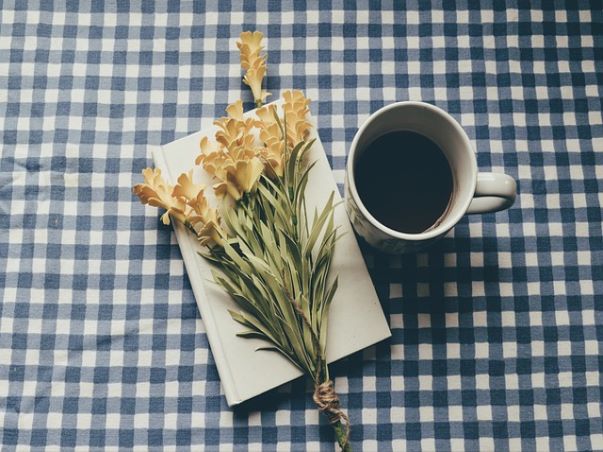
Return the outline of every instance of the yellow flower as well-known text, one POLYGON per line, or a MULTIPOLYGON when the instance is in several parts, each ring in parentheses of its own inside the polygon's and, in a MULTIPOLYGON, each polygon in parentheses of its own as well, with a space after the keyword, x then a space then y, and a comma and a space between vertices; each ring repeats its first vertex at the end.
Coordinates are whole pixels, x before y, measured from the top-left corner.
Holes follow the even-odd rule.
POLYGON ((224 196, 227 194, 235 200, 239 200, 243 194, 254 190, 257 182, 263 172, 264 166, 259 158, 254 156, 248 159, 240 159, 236 160, 232 159, 219 168, 217 172, 225 175, 214 187, 217 196, 224 196))
POLYGON ((203 161, 205 157, 210 154, 221 150, 221 145, 215 143, 211 143, 208 137, 203 137, 200 141, 201 154, 199 154, 195 160, 195 165, 200 165, 203 161))
POLYGON ((243 108, 242 99, 241 101, 240 99, 229 105, 226 109, 227 115, 231 118, 241 121, 245 120, 244 119, 243 114, 243 108))
MULTIPOLYGON (((281 135, 281 131, 273 116, 272 117, 272 123, 263 122, 260 131, 260 140, 264 143, 264 147, 260 148, 260 154, 266 164, 267 172, 270 177, 277 176, 279 177, 283 175, 285 154, 284 156, 285 144, 281 135)), ((262 112, 261 115, 264 116, 271 114, 262 112)))
MULTIPOLYGON (((270 177, 283 175, 285 160, 285 146, 280 127, 275 117, 276 113, 276 106, 270 105, 255 110, 260 120, 257 125, 260 129, 259 137, 265 146, 260 150, 260 154, 266 163, 267 173, 270 177)), ((283 127, 286 122, 287 144, 290 149, 296 146, 299 142, 307 139, 311 125, 306 119, 309 112, 309 100, 305 98, 302 92, 298 90, 284 92, 282 105, 284 117, 279 119, 283 127)))
POLYGON ((176 186, 172 187, 166 183, 161 176, 161 170, 148 168, 143 171, 144 183, 136 185, 132 191, 138 196, 143 204, 164 208, 166 211, 161 218, 164 224, 170 224, 170 215, 180 222, 191 226, 196 233, 201 245, 221 244, 226 235, 220 224, 220 219, 216 209, 210 207, 204 194, 203 185, 195 184, 192 180, 192 171, 180 175, 176 186))
POLYGON ((286 119, 287 127, 287 137, 290 146, 294 146, 307 138, 311 125, 307 120, 307 116, 309 109, 310 100, 306 99, 302 91, 298 90, 288 90, 283 93, 283 108, 286 119))
MULTIPOLYGON (((245 119, 243 115, 243 110, 242 101, 238 100, 227 107, 226 111, 229 116, 220 118, 214 121, 214 125, 218 127, 215 137, 217 144, 230 149, 239 146, 248 147, 252 146, 255 138, 251 130, 256 126, 256 121, 252 118, 245 119)), ((200 143, 203 153, 208 154, 216 149, 209 144, 208 140, 204 141, 205 137, 200 143)))
MULTIPOLYGON (((239 123, 235 126, 239 128, 239 131, 243 133, 244 137, 244 141, 248 142, 250 146, 253 143, 254 139, 252 132, 253 128, 257 127, 258 121, 251 116, 244 118, 243 103, 240 99, 227 106, 226 110, 228 117, 233 120, 239 123)), ((222 121, 226 120, 226 118, 222 118, 222 121)))
POLYGON ((276 119, 277 115, 277 107, 274 105, 267 105, 256 110, 256 114, 260 120, 258 122, 256 126, 260 128, 259 136, 264 145, 260 150, 260 154, 265 163, 267 173, 270 177, 283 176, 284 158, 284 142, 281 135, 281 131, 276 119))
POLYGON ((207 154, 203 154, 197 159, 202 161, 201 162, 206 172, 212 176, 220 180, 226 178, 225 166, 230 163, 231 159, 226 151, 220 150, 207 154))
POLYGON ((240 189, 244 192, 249 192, 253 190, 263 171, 263 165, 259 158, 255 157, 247 160, 238 160, 235 165, 234 179, 240 189))
POLYGON ((262 83, 266 73, 266 59, 264 55, 255 60, 247 71, 243 78, 243 82, 250 87, 257 106, 263 104, 270 93, 262 89, 262 83))
POLYGON ((260 120, 259 126, 263 127, 268 126, 272 124, 276 124, 276 119, 275 117, 277 113, 277 109, 276 105, 272 104, 271 105, 267 105, 260 108, 256 109, 255 113, 260 120))
POLYGON ((212 242, 220 246, 224 243, 224 236, 221 227, 217 223, 213 221, 209 221, 205 223, 197 233, 197 237, 201 245, 206 246, 211 246, 212 242))
POLYGON ((192 180, 192 169, 189 172, 181 174, 178 179, 177 182, 172 191, 172 196, 180 201, 189 205, 192 201, 196 199, 198 194, 204 190, 204 185, 200 184, 195 184, 192 180))
POLYGON ((220 118, 214 121, 214 124, 220 129, 215 133, 215 138, 218 143, 226 148, 230 148, 238 143, 243 138, 244 130, 244 124, 240 121, 231 118, 223 117, 225 118, 220 118))
POLYGON ((158 169, 147 168, 143 170, 144 184, 137 184, 133 189, 133 193, 138 196, 142 204, 147 204, 152 206, 167 209, 161 218, 164 224, 170 224, 170 215, 174 216, 179 222, 185 222, 185 217, 184 212, 185 208, 185 204, 171 195, 172 191, 172 187, 165 182, 161 176, 161 171, 158 169))
POLYGON ((259 55, 263 48, 261 44, 263 37, 263 33, 256 31, 255 32, 248 31, 240 33, 240 41, 236 42, 240 52, 241 67, 246 70, 251 66, 253 62, 259 55))
POLYGON ((253 191, 263 171, 263 164, 259 157, 259 150, 255 144, 256 138, 254 130, 258 123, 254 117, 244 118, 242 101, 238 100, 227 107, 227 117, 217 119, 214 123, 219 129, 215 134, 216 143, 211 143, 207 137, 203 137, 200 142, 201 153, 195 160, 195 164, 202 164, 206 172, 207 172, 219 181, 213 187, 218 196, 229 196, 236 200, 240 199, 244 193, 253 191))
POLYGON ((217 210, 210 207, 202 189, 194 199, 189 200, 188 205, 192 208, 187 219, 197 234, 198 239, 201 245, 210 245, 213 243, 221 245, 226 235, 220 224, 220 219, 217 210))
MULTIPOLYGON (((222 144, 218 149, 213 149, 206 153, 204 152, 196 158, 196 164, 202 164, 205 171, 219 181, 212 187, 218 196, 228 195, 238 201, 244 193, 253 191, 263 171, 263 165, 258 156, 258 150, 252 146, 253 136, 248 134, 238 140, 229 141, 229 148, 222 144)), ((212 149, 207 141, 203 141, 201 149, 212 149)), ((227 141, 226 134, 222 134, 219 143, 227 141)))
POLYGON ((244 32, 240 34, 240 39, 237 43, 240 53, 241 64, 242 68, 246 70, 243 80, 251 89, 255 101, 258 106, 265 102, 266 98, 270 94, 266 91, 262 90, 262 81, 266 74, 266 56, 260 54, 264 47, 260 44, 264 35, 260 32, 244 32))
POLYGON ((264 160, 268 176, 272 178, 277 177, 282 177, 284 172, 284 165, 285 161, 284 156, 284 142, 279 140, 268 143, 261 149, 260 154, 264 160))

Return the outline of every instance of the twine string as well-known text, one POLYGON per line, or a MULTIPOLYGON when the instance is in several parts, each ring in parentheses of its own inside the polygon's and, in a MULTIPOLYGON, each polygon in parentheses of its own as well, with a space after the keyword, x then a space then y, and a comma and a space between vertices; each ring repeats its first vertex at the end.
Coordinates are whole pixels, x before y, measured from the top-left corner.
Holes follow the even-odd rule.
POLYGON ((331 380, 315 385, 315 390, 313 395, 313 399, 320 411, 326 414, 331 424, 341 423, 345 432, 345 442, 343 446, 348 444, 350 429, 349 419, 346 413, 340 408, 340 404, 338 396, 335 391, 333 380, 331 380))

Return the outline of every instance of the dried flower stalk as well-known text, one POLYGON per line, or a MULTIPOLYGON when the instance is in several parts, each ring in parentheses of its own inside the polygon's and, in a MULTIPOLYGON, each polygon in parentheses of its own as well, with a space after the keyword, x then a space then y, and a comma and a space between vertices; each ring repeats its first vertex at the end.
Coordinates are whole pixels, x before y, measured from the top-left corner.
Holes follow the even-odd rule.
MULTIPOLYGON (((181 175, 173 188, 164 182, 159 171, 148 168, 143 171, 144 183, 135 186, 134 191, 142 203, 166 209, 161 220, 168 225, 171 218, 186 225, 204 247, 203 255, 215 265, 214 280, 228 292, 240 308, 230 315, 247 329, 238 336, 263 338, 267 345, 259 349, 278 352, 311 377, 315 387, 313 398, 319 410, 327 415, 342 450, 349 451, 349 419, 342 410, 328 370, 326 353, 328 312, 337 288, 337 277, 331 276, 331 262, 338 236, 333 215, 335 206, 333 193, 322 209, 310 215, 306 209, 305 191, 313 165, 306 156, 314 141, 309 139, 311 125, 308 120, 310 102, 298 89, 283 92, 281 112, 274 104, 256 109, 255 116, 244 115, 242 102, 238 100, 226 108, 227 116, 214 121, 217 130, 212 138, 204 136, 200 142, 200 153, 195 162, 214 178, 213 190, 221 202, 220 213, 209 205, 202 185, 194 182, 192 170, 181 175)), ((261 32, 244 32, 237 44, 241 52, 241 64, 246 71, 244 80, 251 88, 257 106, 262 105, 268 93, 260 89, 266 67, 266 56, 262 55, 261 32)))

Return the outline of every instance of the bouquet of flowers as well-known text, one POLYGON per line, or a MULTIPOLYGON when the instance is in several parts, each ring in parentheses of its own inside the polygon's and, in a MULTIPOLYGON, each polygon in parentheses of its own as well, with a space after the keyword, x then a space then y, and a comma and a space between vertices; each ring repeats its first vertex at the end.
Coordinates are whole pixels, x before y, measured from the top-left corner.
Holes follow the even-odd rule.
POLYGON ((305 200, 305 189, 314 164, 305 157, 314 142, 308 138, 312 126, 307 120, 310 102, 300 90, 283 92, 281 109, 273 104, 263 105, 269 94, 262 89, 267 57, 263 52, 262 32, 242 32, 238 42, 245 83, 251 88, 257 108, 254 115, 244 115, 242 101, 238 100, 226 108, 227 116, 216 120, 217 131, 214 137, 203 137, 200 142, 200 153, 195 162, 215 179, 213 190, 219 202, 217 206, 211 206, 205 194, 206 187, 194 181, 192 170, 179 176, 176 185, 172 187, 163 180, 159 169, 148 168, 143 171, 144 183, 136 185, 133 190, 142 203, 166 209, 161 218, 165 225, 173 220, 184 224, 203 246, 202 256, 214 265, 213 280, 225 289, 241 309, 229 312, 233 319, 246 328, 237 335, 264 339, 267 345, 259 349, 280 353, 313 379, 314 389, 313 399, 320 410, 327 415, 342 450, 350 450, 348 417, 342 410, 327 367, 326 351, 329 307, 337 289, 337 277, 331 274, 331 261, 339 233, 333 219, 334 200, 333 193, 322 209, 308 212, 305 200))

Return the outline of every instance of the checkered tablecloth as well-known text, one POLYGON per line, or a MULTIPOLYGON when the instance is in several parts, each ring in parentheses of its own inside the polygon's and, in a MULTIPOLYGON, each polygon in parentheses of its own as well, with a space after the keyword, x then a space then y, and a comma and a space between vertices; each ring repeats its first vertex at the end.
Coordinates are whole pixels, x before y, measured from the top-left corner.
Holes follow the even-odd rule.
POLYGON ((429 252, 392 258, 364 250, 393 333, 392 339, 333 366, 336 387, 353 423, 351 439, 356 450, 603 450, 603 250, 601 186, 603 182, 603 2, 519 2, 416 1, 403 2, 267 2, 161 2, 1 2, 0 23, 0 441, 4 448, 165 448, 281 450, 333 450, 333 433, 315 409, 308 384, 299 380, 234 411, 227 408, 207 339, 173 234, 159 222, 157 209, 142 207, 130 194, 142 168, 150 164, 150 149, 201 128, 241 95, 251 105, 251 96, 242 84, 235 41, 242 30, 259 29, 267 36, 269 64, 268 90, 274 93, 292 87, 306 90, 337 179, 341 184, 346 153, 356 130, 371 112, 390 102, 409 99, 431 102, 449 111, 466 129, 476 148, 480 169, 509 173, 519 181, 520 193, 512 210, 467 218, 429 252))

